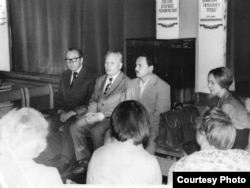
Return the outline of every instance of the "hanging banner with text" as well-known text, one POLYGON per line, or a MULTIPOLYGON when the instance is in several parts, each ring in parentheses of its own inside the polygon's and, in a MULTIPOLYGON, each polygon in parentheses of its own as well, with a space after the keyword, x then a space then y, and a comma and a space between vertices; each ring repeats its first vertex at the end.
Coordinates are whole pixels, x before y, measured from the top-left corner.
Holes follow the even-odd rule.
POLYGON ((7 26, 7 15, 6 4, 6 0, 0 0, 0 26, 6 24, 7 26))
POLYGON ((200 27, 202 27, 206 29, 216 29, 221 26, 223 26, 223 5, 223 0, 201 0, 200 5, 200 9, 199 7, 200 13, 200 27))
POLYGON ((10 46, 9 33, 9 29, 7 9, 7 0, 0 0, 0 58, 1 56, 0 65, 0 70, 9 71, 10 71, 10 46))
POLYGON ((164 39, 179 38, 179 0, 156 0, 156 38, 159 39, 164 39))

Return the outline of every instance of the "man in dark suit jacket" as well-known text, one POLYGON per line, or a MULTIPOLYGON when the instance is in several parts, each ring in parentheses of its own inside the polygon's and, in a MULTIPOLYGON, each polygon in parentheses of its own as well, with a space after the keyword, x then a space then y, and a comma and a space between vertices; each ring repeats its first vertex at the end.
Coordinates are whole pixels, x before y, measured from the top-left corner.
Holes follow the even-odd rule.
MULTIPOLYGON (((55 109, 56 113, 50 116, 47 120, 49 121, 51 129, 51 133, 48 140, 52 150, 60 150, 61 140, 60 134, 58 132, 58 127, 64 125, 64 130, 63 141, 72 143, 72 139, 69 135, 69 129, 67 125, 70 123, 70 119, 74 119, 75 115, 80 115, 86 112, 89 101, 94 88, 95 81, 97 77, 97 73, 93 70, 84 66, 83 64, 84 56, 83 52, 79 49, 74 48, 70 48, 65 54, 65 61, 68 69, 61 75, 59 88, 58 92, 55 96, 55 109)), ((74 154, 73 150, 67 153, 70 153, 74 154)))
POLYGON ((89 160, 91 153, 88 147, 87 136, 90 132, 91 134, 95 149, 99 147, 104 144, 104 137, 105 133, 109 126, 110 117, 114 109, 120 102, 124 100, 126 90, 129 79, 121 70, 122 66, 122 57, 121 53, 117 52, 108 52, 105 58, 105 68, 106 74, 98 78, 97 78, 93 94, 92 94, 88 108, 88 110, 86 114, 80 118, 70 126, 70 132, 73 140, 76 158, 79 164, 73 171, 73 173, 81 173, 86 169, 84 165, 89 160))

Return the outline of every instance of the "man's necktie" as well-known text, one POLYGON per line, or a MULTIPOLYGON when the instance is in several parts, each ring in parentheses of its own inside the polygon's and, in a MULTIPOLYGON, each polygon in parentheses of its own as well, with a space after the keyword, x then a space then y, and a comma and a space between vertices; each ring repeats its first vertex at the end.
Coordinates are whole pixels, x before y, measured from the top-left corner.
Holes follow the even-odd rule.
POLYGON ((104 91, 104 94, 105 96, 107 92, 111 86, 112 82, 112 79, 114 78, 110 77, 109 80, 108 85, 107 83, 106 87, 104 91))
POLYGON ((70 86, 72 89, 73 84, 76 79, 78 75, 78 73, 76 72, 73 73, 73 78, 70 86))

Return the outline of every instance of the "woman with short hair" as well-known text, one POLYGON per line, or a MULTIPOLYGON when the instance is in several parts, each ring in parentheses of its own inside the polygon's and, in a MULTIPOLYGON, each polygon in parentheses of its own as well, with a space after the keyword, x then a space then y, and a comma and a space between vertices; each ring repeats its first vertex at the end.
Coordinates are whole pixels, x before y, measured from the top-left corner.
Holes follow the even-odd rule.
POLYGON ((229 90, 229 88, 233 81, 233 77, 231 72, 228 68, 224 67, 217 67, 219 68, 212 69, 208 74, 208 87, 210 91, 210 93, 219 97, 219 102, 218 100, 217 107, 219 108, 229 116, 234 124, 236 128, 237 134, 235 143, 233 147, 234 148, 245 149, 248 145, 250 122, 249 116, 246 108, 243 103, 232 94, 229 90))

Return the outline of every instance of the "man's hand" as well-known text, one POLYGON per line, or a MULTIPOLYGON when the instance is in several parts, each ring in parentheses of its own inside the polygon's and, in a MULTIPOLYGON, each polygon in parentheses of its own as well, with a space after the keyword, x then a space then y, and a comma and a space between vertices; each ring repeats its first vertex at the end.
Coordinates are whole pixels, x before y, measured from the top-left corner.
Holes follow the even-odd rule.
POLYGON ((87 123, 92 124, 96 123, 97 122, 101 121, 106 117, 102 114, 104 113, 88 113, 85 115, 87 123))
POLYGON ((65 113, 65 111, 63 110, 58 110, 57 113, 60 114, 65 113))
POLYGON ((70 111, 66 113, 65 112, 61 113, 60 118, 61 121, 65 123, 69 118, 77 114, 75 113, 77 112, 71 111, 70 111))

